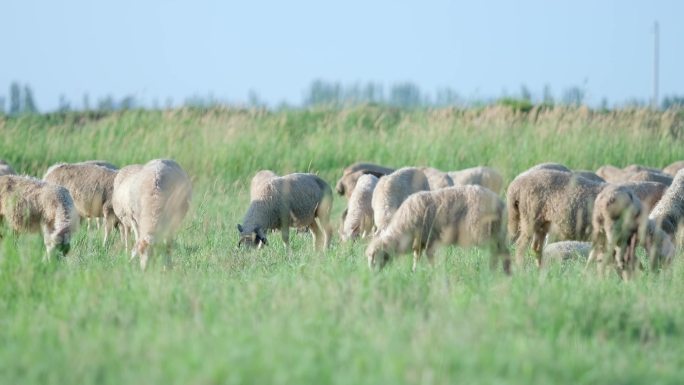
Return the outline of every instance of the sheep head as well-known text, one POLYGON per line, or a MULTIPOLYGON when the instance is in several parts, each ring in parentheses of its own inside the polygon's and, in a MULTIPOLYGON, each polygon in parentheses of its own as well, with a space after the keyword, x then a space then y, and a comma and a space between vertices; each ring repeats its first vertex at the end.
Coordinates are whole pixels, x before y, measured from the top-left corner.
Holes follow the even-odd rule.
POLYGON ((260 248, 268 244, 264 231, 259 227, 257 227, 252 230, 246 229, 240 224, 238 224, 237 228, 240 233, 240 238, 238 242, 239 247, 243 245, 253 248, 260 248))

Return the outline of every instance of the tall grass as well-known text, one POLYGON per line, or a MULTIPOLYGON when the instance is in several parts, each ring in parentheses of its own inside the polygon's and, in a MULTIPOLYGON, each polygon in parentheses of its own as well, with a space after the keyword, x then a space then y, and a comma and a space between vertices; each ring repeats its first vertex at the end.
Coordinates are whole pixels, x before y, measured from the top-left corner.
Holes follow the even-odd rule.
MULTIPOLYGON (((615 278, 599 279, 583 272, 582 264, 553 265, 539 273, 531 263, 511 278, 490 270, 483 250, 450 248, 438 251, 435 267, 422 262, 412 274, 410 258, 399 258, 379 274, 369 272, 363 257, 364 244, 335 244, 324 256, 313 252, 309 235, 294 235, 289 253, 272 233, 269 248, 259 251, 236 250, 238 224, 247 206, 249 177, 258 169, 269 168, 279 173, 312 170, 333 184, 345 165, 362 159, 392 166, 424 164, 450 170, 486 163, 502 171, 507 180, 537 162, 556 161, 578 169, 594 169, 603 164, 641 163, 660 167, 684 157, 681 119, 673 112, 660 113, 643 110, 600 113, 583 110, 541 110, 523 114, 500 108, 477 110, 401 110, 369 106, 340 110, 265 111, 211 110, 135 111, 89 120, 79 116, 0 119, 0 155, 22 173, 41 176, 52 162, 103 158, 121 165, 167 156, 176 159, 194 179, 193 205, 175 249, 173 270, 164 270, 158 260, 145 274, 129 261, 119 241, 103 248, 100 233, 80 230, 69 258, 47 264, 41 262, 43 248, 40 236, 6 233, 0 243, 0 384, 126 383, 300 383, 367 384, 390 383, 539 383, 680 383, 684 375, 683 265, 678 260, 670 271, 659 275, 646 274, 627 284, 615 278)), ((335 199, 336 219, 345 203, 335 199)))

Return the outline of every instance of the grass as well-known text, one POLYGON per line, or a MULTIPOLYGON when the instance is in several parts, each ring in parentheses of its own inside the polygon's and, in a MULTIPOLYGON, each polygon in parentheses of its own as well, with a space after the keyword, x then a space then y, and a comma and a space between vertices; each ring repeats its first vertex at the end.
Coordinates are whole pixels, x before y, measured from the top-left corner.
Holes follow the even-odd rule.
MULTIPOLYGON (((164 270, 158 259, 145 274, 129 261, 119 241, 105 248, 100 243, 102 233, 80 231, 68 259, 41 263, 43 248, 40 236, 7 234, 0 242, 0 384, 236 383, 427 384, 468 383, 527 384, 567 383, 674 384, 684 379, 684 306, 684 266, 679 259, 664 275, 645 274, 629 284, 584 273, 581 263, 556 264, 539 273, 530 262, 511 278, 490 270, 484 250, 448 248, 438 251, 435 267, 423 263, 411 274, 411 257, 398 258, 378 275, 370 272, 363 257, 364 244, 340 244, 337 239, 326 255, 312 253, 309 235, 293 234, 292 253, 286 252, 274 233, 269 248, 261 251, 237 251, 237 226, 248 204, 248 180, 257 169, 269 168, 281 173, 312 170, 334 184, 346 164, 362 159, 392 166, 428 164, 448 171, 485 163, 502 171, 507 181, 529 166, 544 161, 557 161, 579 169, 594 169, 603 164, 641 163, 661 167, 684 157, 682 124, 676 114, 641 110, 606 113, 554 109, 523 114, 499 107, 480 110, 400 110, 370 106, 340 110, 268 111, 210 110, 134 111, 88 120, 77 115, 30 117, 0 120, 0 155, 20 172, 40 176, 52 162, 103 158, 121 165, 172 156, 187 170, 194 180, 193 206, 178 240, 172 270, 164 270)), ((336 198, 334 210, 336 221, 344 206, 343 200, 336 198)))

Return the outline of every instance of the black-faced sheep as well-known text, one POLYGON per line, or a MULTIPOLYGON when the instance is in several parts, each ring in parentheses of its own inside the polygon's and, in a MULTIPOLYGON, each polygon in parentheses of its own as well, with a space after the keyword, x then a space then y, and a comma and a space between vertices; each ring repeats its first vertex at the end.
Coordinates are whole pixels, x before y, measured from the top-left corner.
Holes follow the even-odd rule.
POLYGON ((0 176, 0 223, 6 222, 11 229, 18 232, 42 232, 44 242, 47 252, 46 256, 49 260, 55 253, 67 254, 70 248, 70 241, 78 226, 79 216, 68 190, 60 186, 29 177, 10 175, 0 176))
POLYGON ((372 230, 374 226, 372 203, 373 192, 378 182, 378 178, 370 174, 366 174, 359 179, 349 200, 348 205, 347 214, 344 219, 341 235, 343 241, 354 239, 360 236, 362 238, 372 234, 372 230))
POLYGON ((503 178, 500 173, 491 167, 481 166, 464 169, 459 171, 451 171, 447 173, 451 177, 454 186, 461 185, 479 185, 487 188, 496 193, 500 193, 503 185, 503 178))
POLYGON ((386 228, 371 241, 365 252, 371 269, 380 268, 396 254, 403 254, 413 249, 413 270, 423 250, 431 263, 437 246, 455 244, 461 246, 488 246, 492 249, 491 266, 494 267, 499 257, 503 257, 504 272, 509 273, 510 261, 506 242, 504 218, 505 214, 505 205, 497 194, 481 186, 455 186, 438 190, 415 193, 406 199, 401 205, 386 228))
POLYGON ((43 177, 45 181, 65 187, 70 193, 81 218, 104 218, 104 243, 106 243, 109 235, 118 222, 117 218, 113 210, 112 199, 114 180, 118 172, 98 165, 94 163, 85 162, 73 164, 62 163, 51 166, 43 177))
POLYGON ((406 167, 398 170, 380 179, 373 193, 372 202, 374 221, 377 231, 383 230, 389 222, 394 213, 408 196, 416 192, 430 190, 428 179, 420 169, 412 167, 406 167))
POLYGON ((122 168, 117 175, 114 185, 114 202, 115 212, 120 213, 123 217, 119 217, 123 224, 131 226, 136 237, 136 243, 133 248, 132 257, 140 256, 140 267, 144 270, 156 244, 163 242, 166 246, 168 255, 174 237, 188 211, 192 192, 191 182, 187 175, 176 161, 165 159, 155 159, 142 166, 136 165, 122 168), (117 189, 121 194, 119 201, 117 194, 117 189), (124 206, 117 208, 120 204, 124 206))
POLYGON ((237 226, 240 233, 239 244, 260 247, 267 244, 266 230, 279 229, 285 246, 289 246, 289 227, 309 227, 313 237, 315 250, 329 247, 332 234, 332 229, 330 223, 330 214, 332 207, 332 191, 329 185, 322 179, 314 174, 295 173, 279 177, 273 178, 262 185, 251 202, 241 224, 237 226))

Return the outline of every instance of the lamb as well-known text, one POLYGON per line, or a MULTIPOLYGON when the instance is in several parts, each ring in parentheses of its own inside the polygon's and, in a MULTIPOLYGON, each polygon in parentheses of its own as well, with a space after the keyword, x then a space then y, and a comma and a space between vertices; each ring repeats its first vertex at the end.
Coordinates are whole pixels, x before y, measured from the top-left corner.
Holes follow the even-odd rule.
POLYGON ((543 247, 543 254, 545 259, 555 261, 561 262, 579 258, 587 259, 592 249, 592 243, 585 241, 560 241, 556 242, 550 243, 543 247))
POLYGON ((372 206, 374 218, 374 223, 376 227, 376 233, 384 229, 389 223, 392 216, 406 198, 410 195, 416 192, 430 190, 428 179, 420 169, 412 167, 406 167, 396 171, 393 173, 380 179, 373 193, 372 202, 372 206))
POLYGON ((420 167, 419 169, 424 173, 428 180, 430 190, 435 190, 447 187, 453 186, 454 184, 452 178, 446 173, 442 171, 432 167, 420 167))
POLYGON ((332 228, 330 224, 330 215, 332 207, 332 191, 329 185, 322 179, 315 174, 295 173, 272 179, 263 184, 249 206, 241 224, 237 226, 240 236, 239 245, 243 244, 260 248, 267 244, 266 230, 279 229, 285 246, 289 248, 289 227, 309 227, 313 237, 315 249, 321 250, 329 247, 332 234, 332 228))
POLYGON ((106 244, 111 230, 116 226, 118 221, 112 206, 112 197, 114 182, 117 172, 93 163, 84 162, 73 164, 61 163, 51 166, 43 177, 45 181, 65 187, 71 195, 80 217, 89 219, 94 218, 104 218, 104 244, 106 244))
POLYGON ((167 248, 167 257, 174 237, 188 211, 192 192, 192 188, 190 180, 185 172, 175 161, 167 159, 155 159, 142 166, 136 165, 125 167, 120 170, 114 181, 114 209, 124 226, 132 228, 136 239, 131 258, 139 256, 141 269, 145 270, 149 258, 152 254, 154 246, 163 240, 167 248))
POLYGON ((357 162, 344 169, 342 177, 338 181, 336 185, 336 190, 340 196, 342 195, 349 199, 359 178, 365 174, 371 174, 379 178, 386 175, 390 174, 395 171, 394 169, 370 163, 361 162, 357 162))
POLYGON ((588 262, 591 262, 596 255, 604 255, 599 266, 599 271, 603 272, 607 264, 615 261, 617 273, 625 280, 629 279, 635 271, 637 259, 635 250, 639 232, 643 232, 644 218, 641 202, 632 190, 624 186, 612 185, 607 185, 597 196, 594 203, 592 218, 592 250, 588 262), (613 258, 604 257, 607 251, 613 258))
POLYGON ((541 267, 542 259, 542 248, 546 235, 553 230, 554 235, 560 240, 588 240, 591 234, 591 208, 596 197, 603 188, 604 184, 591 181, 568 172, 545 169, 538 169, 521 173, 510 184, 506 193, 508 214, 508 231, 510 239, 516 242, 516 262, 521 265, 526 248, 531 244, 536 255, 537 265, 541 267))
POLYGON ((676 174, 680 169, 684 169, 684 160, 680 160, 672 163, 664 168, 663 168, 662 172, 671 176, 674 177, 676 174))
POLYGON ((467 186, 456 186, 433 191, 419 192, 412 195, 403 202, 385 229, 371 241, 365 252, 370 269, 382 268, 394 254, 402 254, 413 249, 413 271, 423 250, 431 263, 436 249, 438 245, 481 246, 488 245, 492 251, 490 264, 493 268, 500 257, 503 257, 503 268, 506 273, 510 273, 510 259, 507 247, 504 222, 505 206, 497 194, 481 186, 471 185, 467 186))
POLYGON ((373 220, 372 197, 379 179, 372 174, 365 174, 357 182, 348 204, 348 212, 344 219, 341 234, 342 241, 345 241, 359 237, 364 238, 371 233, 374 225, 373 220))
POLYGON ((254 176, 251 180, 250 187, 250 200, 254 200, 254 199, 258 194, 258 192, 262 185, 274 178, 279 176, 271 170, 259 170, 254 176))
POLYGON ((5 161, 0 159, 0 176, 7 175, 16 175, 16 173, 12 167, 5 161))
POLYGON ((79 221, 79 216, 68 190, 63 187, 30 177, 10 175, 0 176, 0 224, 4 221, 16 232, 35 232, 42 231, 44 243, 47 253, 45 259, 49 260, 53 255, 62 255, 66 256, 70 249, 71 238, 77 229, 79 221))
POLYGON ((675 240, 676 243, 681 244, 682 240, 681 231, 684 220, 684 170, 680 170, 676 174, 672 184, 668 188, 659 202, 650 213, 649 218, 653 220, 658 229, 662 230, 675 240))
POLYGON ((503 185, 503 178, 500 173, 491 167, 481 166, 464 169, 459 171, 451 171, 447 173, 451 178, 453 182, 453 185, 480 185, 487 188, 496 193, 500 193, 503 185))

